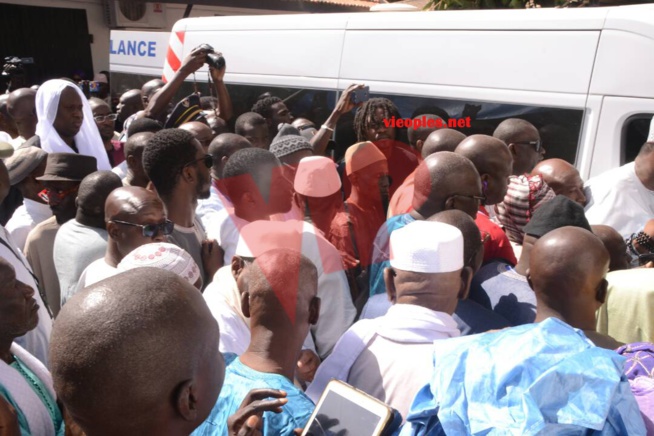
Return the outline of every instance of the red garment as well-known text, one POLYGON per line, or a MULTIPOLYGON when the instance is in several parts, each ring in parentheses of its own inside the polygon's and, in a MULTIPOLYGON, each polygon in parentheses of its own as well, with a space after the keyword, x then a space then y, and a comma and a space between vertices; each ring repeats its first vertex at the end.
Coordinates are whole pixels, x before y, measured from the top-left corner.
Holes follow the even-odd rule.
POLYGON ((346 211, 340 212, 334 217, 327 239, 338 249, 342 256, 344 265, 348 269, 355 268, 358 259, 362 268, 367 268, 371 262, 373 243, 378 230, 385 222, 383 215, 374 211, 366 210, 361 209, 358 205, 346 201, 346 211))
MULTIPOLYGON (((386 156, 389 168, 389 175, 391 178, 391 183, 389 189, 389 196, 393 196, 395 192, 409 175, 416 169, 419 163, 418 157, 413 149, 399 141, 393 141, 392 145, 385 148, 380 148, 380 151, 386 156)), ((351 190, 351 185, 348 178, 344 176, 342 182, 345 198, 349 197, 351 190)))
POLYGON ((484 264, 492 260, 502 259, 515 266, 517 262, 513 249, 507 236, 501 227, 489 219, 483 206, 481 206, 475 221, 482 235, 483 239, 486 232, 489 236, 484 243, 484 255, 483 262, 484 264))
POLYGON ((415 169, 397 189, 391 198, 388 209, 387 218, 407 213, 412 209, 412 205, 414 190, 415 169))
POLYGON ((112 167, 114 167, 120 164, 125 161, 124 148, 124 143, 117 140, 111 140, 112 149, 107 152, 108 157, 112 167))

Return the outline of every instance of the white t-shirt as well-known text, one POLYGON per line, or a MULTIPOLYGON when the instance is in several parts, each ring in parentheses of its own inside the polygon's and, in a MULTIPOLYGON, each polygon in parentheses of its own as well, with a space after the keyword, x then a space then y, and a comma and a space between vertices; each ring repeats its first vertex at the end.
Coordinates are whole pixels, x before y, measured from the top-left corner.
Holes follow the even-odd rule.
POLYGON ((606 172, 586 182, 585 191, 588 202, 586 209, 586 217, 591 225, 598 224, 609 225, 619 232, 623 238, 627 238, 632 234, 643 229, 645 223, 650 219, 654 218, 654 192, 647 189, 638 178, 635 172, 635 162, 623 166, 606 172))
POLYGON ((6 230, 11 234, 12 238, 21 251, 24 251, 26 239, 29 233, 34 227, 52 216, 52 212, 50 208, 47 204, 40 203, 29 199, 24 199, 22 205, 16 209, 11 218, 7 223, 6 230))
POLYGON ((68 292, 61 291, 61 307, 74 295, 83 289, 107 278, 111 277, 121 272, 118 269, 111 266, 106 263, 104 257, 93 262, 83 271, 75 288, 71 288, 68 292))
POLYGON ((220 212, 207 214, 202 219, 202 221, 207 233, 207 238, 216 240, 224 252, 224 265, 230 264, 235 253, 241 229, 250 222, 236 216, 232 208, 223 208, 220 212))

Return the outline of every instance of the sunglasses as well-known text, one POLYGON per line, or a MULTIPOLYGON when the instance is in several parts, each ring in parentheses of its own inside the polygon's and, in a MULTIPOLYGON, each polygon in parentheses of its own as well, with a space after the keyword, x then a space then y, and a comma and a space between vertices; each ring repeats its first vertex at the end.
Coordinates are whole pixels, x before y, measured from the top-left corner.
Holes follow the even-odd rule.
POLYGON ((95 121, 101 123, 105 121, 105 120, 114 121, 117 119, 117 114, 107 114, 109 115, 105 115, 95 116, 93 117, 95 121))
POLYGON ((534 146, 536 152, 540 152, 542 148, 542 144, 541 140, 539 140, 535 141, 521 142, 516 142, 513 144, 534 146))
POLYGON ((143 225, 124 221, 116 220, 112 220, 114 223, 136 227, 140 227, 142 230, 142 235, 146 238, 152 238, 157 236, 160 232, 164 235, 169 235, 173 233, 174 227, 174 223, 167 219, 163 223, 155 224, 149 224, 143 225))
POLYGON ((67 196, 78 191, 79 186, 74 187, 67 190, 61 190, 46 188, 41 191, 37 194, 41 199, 47 203, 52 199, 56 198, 60 201, 64 199, 67 196))
POLYGON ((184 165, 184 169, 186 167, 194 164, 201 161, 203 162, 206 168, 211 169, 213 165, 213 156, 208 154, 203 157, 199 159, 194 160, 184 165))

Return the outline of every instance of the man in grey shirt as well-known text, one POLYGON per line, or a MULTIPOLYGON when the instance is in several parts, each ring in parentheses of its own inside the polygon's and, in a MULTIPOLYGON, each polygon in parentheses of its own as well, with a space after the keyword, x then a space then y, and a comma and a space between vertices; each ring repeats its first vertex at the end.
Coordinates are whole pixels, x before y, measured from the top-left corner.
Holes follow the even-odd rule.
POLYGON ((103 257, 107 246, 107 233, 105 225, 104 207, 106 199, 113 190, 122 186, 120 178, 110 171, 97 171, 85 177, 81 182, 76 200, 77 209, 75 218, 65 223, 59 230, 55 238, 53 255, 55 267, 59 281, 61 295, 66 295, 77 286, 80 276, 86 267, 94 261, 103 257))

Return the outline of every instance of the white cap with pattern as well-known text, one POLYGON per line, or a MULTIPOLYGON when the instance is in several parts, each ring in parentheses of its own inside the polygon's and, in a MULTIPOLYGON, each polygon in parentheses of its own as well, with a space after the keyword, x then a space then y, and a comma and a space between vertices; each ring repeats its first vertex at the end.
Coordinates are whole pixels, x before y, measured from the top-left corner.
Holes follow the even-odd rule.
POLYGON ((392 267, 405 271, 424 273, 443 273, 456 271, 462 269, 464 264, 463 253, 464 243, 461 231, 455 227, 445 223, 426 221, 415 221, 402 228, 392 232, 390 238, 390 263, 392 267))

